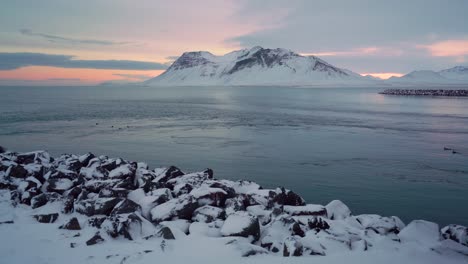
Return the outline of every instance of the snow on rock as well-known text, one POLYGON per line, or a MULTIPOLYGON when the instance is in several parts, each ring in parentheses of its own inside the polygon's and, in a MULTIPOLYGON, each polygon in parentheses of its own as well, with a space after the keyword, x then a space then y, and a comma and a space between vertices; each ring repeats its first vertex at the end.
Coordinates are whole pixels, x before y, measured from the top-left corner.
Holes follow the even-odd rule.
POLYGON ((334 200, 325 206, 327 213, 328 218, 332 219, 333 220, 338 220, 343 219, 350 216, 351 215, 351 211, 344 203, 339 200, 334 200))
POLYGON ((284 211, 289 214, 295 216, 305 215, 322 216, 326 216, 327 212, 324 206, 320 205, 312 204, 306 204, 308 205, 300 206, 284 206, 284 211))
POLYGON ((230 236, 253 237, 254 241, 257 241, 260 237, 260 225, 258 219, 254 216, 247 212, 240 211, 234 214, 229 215, 223 225, 221 229, 221 234, 224 236, 230 236))
POLYGON ((468 228, 463 226, 457 225, 450 225, 445 227, 441 229, 441 231, 444 238, 453 240, 466 246, 468 246, 468 228))
MULTIPOLYGON (((347 206, 338 200, 332 201, 325 206, 305 203, 304 199, 292 191, 283 188, 265 189, 256 183, 249 181, 216 180, 211 169, 200 172, 186 173, 175 167, 150 170, 146 164, 88 154, 82 155, 65 154, 53 159, 44 151, 23 153, 7 151, 0 153, 0 253, 8 263, 41 262, 43 256, 48 256, 44 263, 83 263, 91 261, 98 263, 130 262, 142 259, 143 263, 152 262, 155 258, 170 262, 182 252, 195 255, 207 249, 223 256, 222 261, 242 262, 237 257, 253 256, 275 264, 275 256, 297 257, 311 264, 315 259, 298 256, 320 256, 325 259, 340 263, 352 256, 359 256, 354 263, 380 263, 387 258, 393 261, 400 256, 400 262, 417 257, 420 263, 466 263, 468 256, 467 227, 451 224, 439 230, 437 224, 420 220, 414 221, 407 226, 396 216, 387 217, 371 214, 353 216, 347 206), (30 247, 26 254, 16 254, 18 248, 30 247)), ((211 260, 220 262, 219 257, 211 260)))
POLYGON ((432 222, 421 220, 415 220, 411 222, 404 228, 401 231, 398 235, 402 241, 412 241, 417 242, 423 244, 435 244, 441 240, 441 236, 438 224, 432 222))

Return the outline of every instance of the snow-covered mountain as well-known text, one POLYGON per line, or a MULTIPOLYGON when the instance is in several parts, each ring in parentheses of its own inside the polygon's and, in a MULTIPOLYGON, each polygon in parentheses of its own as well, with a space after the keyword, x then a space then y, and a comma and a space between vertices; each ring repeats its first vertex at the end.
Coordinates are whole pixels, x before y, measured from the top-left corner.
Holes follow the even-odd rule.
POLYGON ((468 82, 468 67, 464 66, 455 66, 455 67, 448 69, 443 70, 439 72, 440 75, 448 79, 454 80, 458 80, 468 82))
POLYGON ((205 51, 193 52, 187 52, 183 54, 162 74, 145 82, 148 85, 181 86, 224 85, 280 85, 284 86, 303 85, 347 85, 371 83, 375 81, 348 70, 336 67, 315 56, 303 56, 286 49, 269 49, 256 46, 251 49, 245 49, 229 53, 222 56, 217 56, 205 51))
POLYGON ((405 75, 401 77, 392 77, 385 82, 393 84, 427 84, 431 85, 452 84, 468 84, 468 67, 461 66, 457 66, 452 68, 439 71, 438 72, 429 70, 414 71, 405 75))

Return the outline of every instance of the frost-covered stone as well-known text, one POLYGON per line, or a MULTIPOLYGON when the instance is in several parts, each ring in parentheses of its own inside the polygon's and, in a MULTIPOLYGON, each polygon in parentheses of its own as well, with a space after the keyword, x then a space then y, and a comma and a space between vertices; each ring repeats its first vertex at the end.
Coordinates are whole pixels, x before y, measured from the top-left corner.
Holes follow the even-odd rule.
POLYGON ((468 228, 464 226, 458 225, 450 225, 445 227, 441 230, 443 238, 448 239, 450 239, 463 245, 468 246, 468 228))
POLYGON ((295 256, 302 256, 303 252, 303 248, 302 244, 298 239, 297 237, 287 237, 284 242, 283 245, 283 255, 284 257, 295 256))
POLYGON ((405 226, 403 222, 399 218, 394 216, 390 217, 383 217, 378 215, 370 214, 360 215, 355 217, 356 221, 360 223, 365 229, 370 229, 380 234, 386 234, 391 233, 398 234, 405 226))
POLYGON ((350 216, 351 215, 351 211, 344 203, 339 200, 334 200, 325 206, 327 213, 328 217, 332 220, 338 220, 346 218, 350 216))
POLYGON ((89 246, 102 243, 105 241, 101 236, 99 232, 98 231, 95 235, 88 240, 86 241, 86 245, 89 246))
POLYGON ((43 223, 53 223, 58 219, 59 215, 58 213, 51 213, 49 214, 38 214, 33 216, 38 222, 43 223))
POLYGON ((404 228, 401 231, 398 235, 402 241, 412 241, 425 244, 434 244, 441 240, 441 236, 438 224, 431 222, 423 220, 415 220, 411 222, 404 228))
POLYGON ((254 216, 247 212, 241 212, 243 211, 233 214, 229 215, 223 225, 221 229, 221 234, 224 236, 234 236, 249 237, 253 237, 254 241, 259 240, 260 236, 260 225, 258 219, 254 216))
POLYGON ((283 211, 293 216, 309 215, 314 216, 327 216, 327 212, 324 206, 320 205, 310 204, 306 204, 308 205, 300 206, 284 206, 283 211))
POLYGON ((225 215, 225 211, 221 208, 216 207, 208 205, 206 205, 196 209, 194 212, 192 219, 194 221, 207 223, 212 222, 217 219, 225 219, 226 213, 225 215))

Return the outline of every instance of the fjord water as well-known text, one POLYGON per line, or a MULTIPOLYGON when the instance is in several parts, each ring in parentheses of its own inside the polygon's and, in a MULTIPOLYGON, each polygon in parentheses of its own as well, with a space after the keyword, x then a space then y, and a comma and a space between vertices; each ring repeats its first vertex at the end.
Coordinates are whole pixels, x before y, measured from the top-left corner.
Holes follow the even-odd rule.
POLYGON ((334 199, 340 199, 350 207, 354 214, 369 213, 400 216, 406 223, 414 218, 435 221, 442 225, 453 223, 468 225, 468 98, 416 97, 402 97, 377 94, 384 88, 311 88, 251 87, 193 87, 169 88, 99 86, 95 87, 0 87, 0 145, 16 151, 47 150, 52 154, 93 152, 138 161, 146 161, 151 167, 175 165, 187 171, 198 171, 208 167, 214 169, 216 178, 253 180, 266 187, 284 186, 297 192, 309 202, 325 204, 334 199), (458 155, 444 150, 444 146, 456 149, 458 155))

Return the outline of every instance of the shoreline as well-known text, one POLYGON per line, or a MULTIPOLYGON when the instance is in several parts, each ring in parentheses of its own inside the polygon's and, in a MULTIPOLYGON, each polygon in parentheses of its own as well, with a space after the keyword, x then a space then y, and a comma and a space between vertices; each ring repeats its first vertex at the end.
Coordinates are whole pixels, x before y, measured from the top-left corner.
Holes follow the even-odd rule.
MULTIPOLYGON (((39 233, 33 238, 38 240, 52 236, 65 236, 67 249, 76 251, 102 247, 107 244, 124 243, 157 244, 164 253, 166 244, 176 251, 180 246, 177 241, 204 241, 205 237, 216 240, 220 250, 229 247, 240 256, 297 256, 326 257, 350 252, 368 254, 380 250, 387 251, 390 255, 399 253, 394 248, 412 248, 414 243, 423 245, 424 250, 433 251, 450 260, 466 260, 468 253, 468 228, 456 224, 440 228, 438 224, 422 220, 414 220, 406 225, 396 216, 385 217, 373 214, 353 215, 351 210, 341 201, 335 199, 326 205, 310 204, 293 191, 283 188, 265 189, 254 182, 216 179, 211 168, 201 172, 186 173, 175 167, 150 169, 145 163, 127 161, 121 158, 97 157, 90 153, 82 155, 65 154, 54 158, 44 151, 22 153, 10 152, 0 147, 0 211, 5 213, 0 222, 0 227, 14 225, 46 228, 51 234, 39 233)), ((0 233, 7 231, 0 229, 0 233)))

